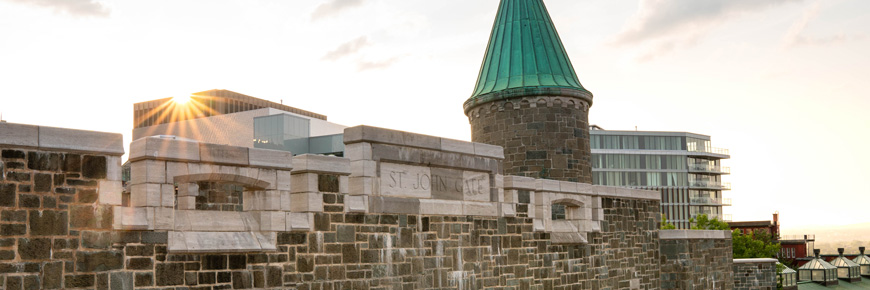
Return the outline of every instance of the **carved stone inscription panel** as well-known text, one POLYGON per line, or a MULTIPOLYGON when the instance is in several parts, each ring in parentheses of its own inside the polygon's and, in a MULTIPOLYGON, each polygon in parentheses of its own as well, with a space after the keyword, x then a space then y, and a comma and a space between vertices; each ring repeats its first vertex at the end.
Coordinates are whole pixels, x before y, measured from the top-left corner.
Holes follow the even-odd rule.
POLYGON ((406 165, 382 162, 380 166, 380 181, 381 195, 387 196, 440 199, 451 200, 490 201, 490 177, 487 173, 440 168, 433 168, 420 166, 406 165))

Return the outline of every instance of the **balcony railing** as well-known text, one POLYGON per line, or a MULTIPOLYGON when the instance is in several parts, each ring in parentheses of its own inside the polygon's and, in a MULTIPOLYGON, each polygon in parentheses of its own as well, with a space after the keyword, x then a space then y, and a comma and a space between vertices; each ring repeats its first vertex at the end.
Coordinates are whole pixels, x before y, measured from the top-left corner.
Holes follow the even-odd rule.
POLYGON ((723 182, 704 180, 691 180, 693 181, 689 181, 689 186, 692 187, 709 188, 713 188, 723 190, 730 190, 731 188, 731 184, 727 182, 723 182))
POLYGON ((689 164, 688 169, 690 171, 698 171, 712 173, 730 174, 730 167, 720 166, 713 166, 706 164, 689 164))
POLYGON ((722 198, 701 197, 696 197, 694 198, 690 198, 690 203, 693 204, 704 204, 721 205, 723 201, 722 198))
POLYGON ((691 148, 687 151, 694 152, 710 153, 717 154, 726 155, 730 155, 729 151, 728 149, 712 147, 708 148, 691 148))
POLYGON ((809 234, 811 235, 784 235, 780 236, 780 240, 813 240, 815 239, 815 235, 813 234, 809 234))
POLYGON ((723 200, 722 205, 725 206, 732 206, 732 199, 730 198, 723 198, 723 200))

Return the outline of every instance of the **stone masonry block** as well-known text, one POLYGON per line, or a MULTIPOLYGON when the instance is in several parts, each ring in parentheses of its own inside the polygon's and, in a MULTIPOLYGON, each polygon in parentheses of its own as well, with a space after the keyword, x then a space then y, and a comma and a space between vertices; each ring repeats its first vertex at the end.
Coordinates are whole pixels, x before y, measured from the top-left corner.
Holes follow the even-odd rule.
POLYGON ((449 215, 458 216, 463 215, 463 202, 461 201, 448 200, 426 199, 420 199, 420 214, 425 215, 449 215))
POLYGON ((344 132, 344 142, 347 144, 362 142, 378 143, 382 143, 400 145, 404 145, 404 137, 402 131, 393 130, 363 125, 354 127, 346 128, 344 132))
POLYGON ((174 208, 156 208, 152 211, 147 212, 150 214, 153 212, 153 215, 149 215, 149 220, 152 225, 154 230, 173 230, 175 223, 175 214, 176 212, 174 208))
POLYGON ((500 159, 504 159, 504 150, 501 146, 497 146, 488 144, 480 143, 474 143, 474 147, 475 155, 494 158, 500 159))
POLYGON ((356 177, 360 176, 369 177, 377 177, 377 162, 370 160, 358 160, 351 162, 351 176, 356 177))
POLYGON ((135 184, 131 186, 130 206, 135 207, 161 207, 161 184, 149 183, 145 184, 135 184))
POLYGON ((59 128, 39 126, 39 147, 47 149, 56 149, 106 153, 112 155, 124 155, 124 149, 122 134, 59 128))
POLYGON ((365 213, 368 208, 368 196, 345 196, 345 211, 355 213, 365 213))
POLYGON ((372 160, 372 148, 371 143, 355 143, 351 144, 345 144, 345 157, 352 161, 363 160, 372 160))
POLYGON ((349 186, 349 194, 354 195, 371 195, 376 192, 376 185, 375 183, 376 179, 371 177, 350 177, 348 182, 349 186))
POLYGON ((122 185, 121 181, 98 180, 98 186, 99 202, 102 204, 121 205, 122 201, 122 185))
POLYGON ((169 182, 173 181, 176 176, 184 176, 189 174, 189 167, 187 163, 179 162, 166 162, 166 180, 169 182))
POLYGON ((153 212, 153 208, 144 208, 115 206, 113 211, 114 213, 114 229, 119 230, 145 230, 149 229, 149 212, 153 212))
POLYGON ((122 164, 120 156, 106 156, 107 160, 106 164, 107 168, 107 173, 106 180, 115 181, 120 181, 122 177, 121 168, 122 164))
POLYGON ((516 204, 508 203, 501 203, 501 212, 500 216, 509 217, 515 217, 516 215, 516 204))
POLYGON ((190 182, 186 182, 188 183, 182 183, 178 184, 178 194, 177 192, 178 197, 194 197, 199 195, 199 187, 198 183, 190 182))
POLYGON ((2 122, 4 123, 0 123, 0 144, 5 145, 18 146, 35 147, 39 146, 39 126, 10 123, 2 122))
POLYGON ((249 164, 252 166, 278 168, 289 170, 293 168, 293 155, 291 152, 256 148, 249 148, 249 164))
POLYGON ((371 196, 369 198, 369 213, 382 213, 405 214, 419 214, 421 199, 411 198, 380 197, 379 197, 371 196))
POLYGON ((172 184, 161 184, 161 207, 170 208, 175 208, 175 186, 172 184))
POLYGON ((277 170, 276 175, 276 189, 279 190, 285 191, 289 191, 291 190, 292 178, 291 171, 277 170))
POLYGON ((291 196, 291 212, 323 212, 323 199, 322 194, 316 193, 292 193, 291 196))
POLYGON ((557 180, 537 179, 536 182, 536 188, 534 188, 538 191, 559 192, 561 191, 560 185, 560 182, 557 180))
POLYGON ((314 227, 314 213, 286 213, 286 231, 311 231, 314 227))
POLYGON ((225 145, 202 143, 200 143, 200 160, 204 162, 221 164, 244 165, 249 165, 249 161, 248 148, 225 145))
POLYGON ((349 194, 349 177, 347 176, 339 176, 339 193, 344 194, 349 194))
POLYGON ((293 173, 295 174, 308 172, 334 174, 339 175, 351 175, 350 160, 349 158, 310 154, 304 154, 294 157, 293 166, 293 173))
POLYGON ((469 142, 445 138, 441 138, 441 150, 446 151, 467 154, 474 155, 475 153, 474 147, 474 143, 469 142))
POLYGON ((291 192, 295 193, 312 192, 318 192, 318 175, 315 173, 301 173, 299 174, 293 174, 291 177, 291 192))
POLYGON ((165 183, 166 165, 164 161, 149 160, 135 161, 131 165, 131 179, 130 184, 137 185, 135 184, 152 183, 165 183))
POLYGON ((463 215, 486 216, 498 216, 499 212, 498 203, 490 202, 479 202, 463 201, 463 215))
POLYGON ((504 176, 504 188, 531 190, 536 190, 536 181, 534 178, 518 176, 504 176))
POLYGON ((259 180, 263 181, 268 182, 269 185, 265 188, 269 190, 273 190, 277 189, 277 176, 278 170, 261 168, 258 175, 259 179, 259 180))
POLYGON ((260 231, 286 231, 286 216, 287 216, 285 212, 271 211, 263 211, 261 212, 255 212, 254 214, 255 218, 257 218, 260 225, 260 231))
POLYGON ((404 145, 407 146, 428 149, 442 151, 441 144, 441 138, 427 135, 419 134, 408 132, 402 132, 402 137, 404 145))
POLYGON ((196 202, 196 197, 194 196, 179 196, 177 199, 177 208, 180 210, 195 210, 196 202))
POLYGON ((197 162, 200 161, 200 146, 198 142, 181 140, 178 140, 173 137, 146 137, 131 142, 130 147, 130 160, 137 160, 143 158, 153 158, 170 160, 189 161, 197 162))

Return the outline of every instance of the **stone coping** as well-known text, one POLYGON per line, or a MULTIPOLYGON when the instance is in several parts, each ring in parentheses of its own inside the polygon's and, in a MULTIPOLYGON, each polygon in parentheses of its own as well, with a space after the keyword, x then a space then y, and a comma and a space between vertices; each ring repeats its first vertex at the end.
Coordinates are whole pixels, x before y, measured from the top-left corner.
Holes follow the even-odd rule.
POLYGON ((130 155, 129 159, 131 162, 148 159, 204 163, 278 169, 289 170, 293 168, 293 157, 291 152, 284 151, 206 143, 183 139, 173 136, 152 136, 134 140, 130 145, 130 155))
POLYGON ((469 142, 401 131, 362 125, 345 129, 344 134, 344 140, 345 144, 351 144, 363 142, 374 143, 379 143, 403 146, 420 148, 440 151, 460 153, 498 159, 504 159, 504 151, 502 147, 488 144, 469 142))
POLYGON ((35 148, 49 150, 65 150, 78 152, 97 153, 101 153, 109 155, 122 155, 125 153, 123 145, 123 139, 122 134, 51 127, 34 125, 0 122, 0 145, 5 145, 35 148))
POLYGON ((738 263, 777 263, 778 261, 777 259, 769 258, 748 258, 746 259, 733 259, 733 263, 737 264, 738 263))
POLYGON ((552 180, 538 179, 520 176, 504 176, 504 189, 515 189, 542 192, 550 192, 572 194, 580 194, 593 196, 625 198, 652 200, 661 200, 661 193, 658 191, 635 189, 629 188, 594 185, 582 183, 552 180))
POLYGON ((341 157, 330 156, 311 154, 304 154, 302 155, 298 155, 293 158, 293 174, 308 173, 322 173, 342 175, 351 175, 351 170, 350 159, 341 157))
POLYGON ((168 234, 168 251, 171 253, 216 253, 239 252, 271 252, 277 250, 276 233, 248 232, 184 232, 170 231, 168 234))
POLYGON ((727 230, 660 230, 659 235, 660 240, 671 240, 694 239, 732 239, 731 232, 727 230))

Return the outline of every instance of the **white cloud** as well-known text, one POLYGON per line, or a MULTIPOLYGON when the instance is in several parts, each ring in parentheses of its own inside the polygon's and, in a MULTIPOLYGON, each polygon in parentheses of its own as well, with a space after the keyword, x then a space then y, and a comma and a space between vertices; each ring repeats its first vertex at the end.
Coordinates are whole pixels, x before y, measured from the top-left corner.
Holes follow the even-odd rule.
POLYGON ((327 2, 320 5, 315 9, 310 18, 315 21, 338 13, 344 10, 355 7, 363 5, 363 0, 328 0, 327 2))
POLYGON ((694 45, 714 28, 731 19, 744 14, 757 12, 788 3, 795 3, 803 0, 651 0, 640 0, 637 12, 629 20, 621 32, 614 37, 612 44, 622 46, 639 45, 642 51, 637 58, 638 61, 647 61, 685 47, 694 45))
POLYGON ((321 58, 324 60, 337 60, 343 57, 356 53, 363 48, 371 44, 366 36, 362 36, 341 45, 334 50, 330 51, 321 58))
POLYGON ((833 35, 822 37, 814 37, 805 35, 806 28, 809 26, 810 22, 817 18, 821 10, 820 2, 816 2, 805 10, 803 14, 789 29, 783 39, 783 44, 784 48, 789 48, 804 45, 816 45, 837 44, 852 40, 862 39, 864 35, 849 35, 845 33, 838 33, 833 35))
POLYGON ((40 7, 53 9, 56 12, 62 14, 67 14, 72 16, 87 17, 108 17, 110 13, 109 9, 102 4, 94 0, 1 0, 4 1, 19 4, 31 5, 40 7))

